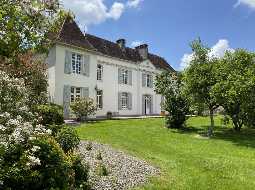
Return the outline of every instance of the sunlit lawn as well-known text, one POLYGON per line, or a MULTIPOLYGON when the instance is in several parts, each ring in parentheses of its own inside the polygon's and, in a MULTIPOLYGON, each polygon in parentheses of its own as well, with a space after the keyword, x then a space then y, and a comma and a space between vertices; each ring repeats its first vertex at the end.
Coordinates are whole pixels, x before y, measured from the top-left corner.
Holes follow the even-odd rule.
POLYGON ((184 190, 191 189, 195 190, 199 189, 203 190, 210 189, 214 190, 219 189, 233 190, 236 189, 242 190, 255 189, 255 130, 244 129, 240 134, 234 132, 229 128, 221 127, 220 117, 216 118, 215 136, 211 139, 204 138, 199 135, 204 133, 209 123, 209 118, 196 117, 188 120, 187 125, 189 130, 171 130, 164 128, 164 119, 120 120, 104 121, 81 125, 77 130, 81 138, 85 140, 90 140, 112 145, 114 147, 145 160, 158 167, 161 168, 162 174, 160 177, 152 179, 150 183, 140 189, 150 189, 161 190, 180 189, 184 190))

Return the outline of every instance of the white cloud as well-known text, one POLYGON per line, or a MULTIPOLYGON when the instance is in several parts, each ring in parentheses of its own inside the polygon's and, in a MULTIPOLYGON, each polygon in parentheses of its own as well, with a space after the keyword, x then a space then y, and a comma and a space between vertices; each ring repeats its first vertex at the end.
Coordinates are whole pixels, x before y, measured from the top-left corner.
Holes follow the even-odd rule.
POLYGON ((114 20, 118 20, 121 16, 124 11, 125 7, 124 4, 117 2, 115 2, 112 6, 108 14, 107 13, 108 18, 113 18, 114 20))
POLYGON ((142 44, 144 42, 138 41, 134 41, 131 43, 131 47, 136 47, 142 44))
MULTIPOLYGON (((209 57, 223 57, 227 50, 228 51, 234 51, 234 49, 230 48, 229 43, 229 41, 225 39, 220 39, 211 49, 211 51, 209 53, 209 57)), ((185 69, 189 65, 193 58, 193 54, 184 54, 184 55, 181 60, 180 67, 181 70, 185 69)))
POLYGON ((247 6, 252 9, 255 9, 255 0, 238 0, 236 4, 235 3, 234 7, 239 7, 237 6, 243 5, 247 6))
POLYGON ((136 8, 144 1, 142 0, 128 0, 127 5, 129 7, 136 8))
POLYGON ((187 67, 188 67, 191 62, 193 58, 193 54, 184 54, 184 55, 181 60, 180 67, 181 70, 183 70, 187 67))
POLYGON ((65 9, 70 10, 76 15, 76 17, 82 24, 87 26, 93 24, 99 24, 103 22, 108 19, 111 19, 118 20, 124 12, 125 6, 123 3, 115 2, 114 1, 113 5, 109 8, 105 5, 104 0, 62 0, 63 4, 65 8, 65 9))
POLYGON ((222 39, 218 41, 212 48, 210 54, 209 52, 209 57, 223 57, 226 51, 235 51, 231 48, 230 48, 228 40, 224 39, 222 39))

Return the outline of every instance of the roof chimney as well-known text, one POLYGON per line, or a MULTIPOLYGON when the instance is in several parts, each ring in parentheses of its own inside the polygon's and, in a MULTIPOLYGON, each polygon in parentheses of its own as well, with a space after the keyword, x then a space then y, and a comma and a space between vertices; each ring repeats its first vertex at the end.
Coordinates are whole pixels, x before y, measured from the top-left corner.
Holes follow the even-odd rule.
POLYGON ((116 42, 119 46, 121 49, 125 49, 126 41, 125 39, 120 39, 116 41, 116 42))
POLYGON ((142 44, 142 45, 135 47, 135 48, 143 59, 144 60, 148 59, 148 45, 146 44, 142 44))

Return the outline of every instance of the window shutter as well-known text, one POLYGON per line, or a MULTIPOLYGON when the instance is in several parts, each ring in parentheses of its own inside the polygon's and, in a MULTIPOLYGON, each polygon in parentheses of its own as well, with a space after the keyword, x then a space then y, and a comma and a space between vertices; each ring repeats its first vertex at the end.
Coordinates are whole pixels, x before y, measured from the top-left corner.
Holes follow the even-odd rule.
POLYGON ((63 92, 63 106, 64 118, 69 118, 70 112, 70 102, 71 90, 71 86, 68 85, 64 85, 63 92))
POLYGON ((132 94, 130 93, 128 93, 128 109, 131 110, 132 110, 132 94))
POLYGON ((83 75, 84 75, 89 77, 90 73, 90 57, 86 55, 83 55, 82 71, 83 75))
POLYGON ((132 70, 129 70, 128 73, 129 85, 132 85, 132 70))
POLYGON ((121 99, 122 93, 120 91, 118 94, 118 110, 122 110, 121 99))
POLYGON ((71 74, 71 64, 72 66, 71 61, 72 57, 72 53, 66 50, 65 53, 65 62, 64 73, 67 74, 71 74))
POLYGON ((150 96, 150 114, 153 114, 153 96, 150 96))
POLYGON ((123 80, 122 71, 121 73, 122 69, 120 68, 118 68, 118 82, 119 84, 123 84, 123 80))
POLYGON ((150 84, 150 88, 153 88, 153 77, 154 76, 150 75, 150 82, 151 80, 150 84))
POLYGON ((142 98, 142 115, 145 115, 145 95, 143 95, 142 98))
POLYGON ((82 97, 89 97, 89 88, 84 88, 83 86, 82 91, 82 97))
POLYGON ((143 73, 142 76, 142 87, 145 87, 146 85, 146 74, 143 73))

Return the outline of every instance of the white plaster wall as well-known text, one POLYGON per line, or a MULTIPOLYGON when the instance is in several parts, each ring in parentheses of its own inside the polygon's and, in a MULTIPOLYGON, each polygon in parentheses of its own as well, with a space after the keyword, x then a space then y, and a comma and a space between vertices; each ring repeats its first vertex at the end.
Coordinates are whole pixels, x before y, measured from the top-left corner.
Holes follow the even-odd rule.
POLYGON ((142 87, 142 73, 146 71, 152 73, 155 78, 157 73, 160 73, 160 71, 155 69, 151 63, 141 63, 139 64, 121 60, 114 58, 104 56, 89 52, 87 52, 77 48, 72 48, 60 45, 56 45, 56 62, 55 66, 49 69, 50 74, 49 83, 52 83, 50 90, 50 92, 54 94, 54 99, 55 103, 62 105, 63 103, 63 89, 64 85, 69 85, 79 87, 89 87, 89 96, 95 100, 96 100, 96 92, 95 87, 97 86, 98 89, 103 90, 103 109, 97 111, 97 116, 105 116, 108 111, 117 112, 121 115, 142 115, 142 95, 149 94, 153 96, 153 114, 160 114, 161 110, 160 106, 161 100, 161 96, 156 94, 153 89, 149 88, 142 87), (89 77, 82 75, 68 74, 64 74, 65 52, 67 50, 81 54, 86 54, 90 56, 90 73, 89 77), (118 110, 118 92, 130 92, 132 95, 132 110, 118 110), (132 86, 128 85, 118 85, 118 67, 125 67, 132 70, 132 86), (97 64, 103 65, 103 81, 96 81, 96 76, 97 64), (54 86, 52 81, 54 81, 53 77, 55 77, 54 86))

